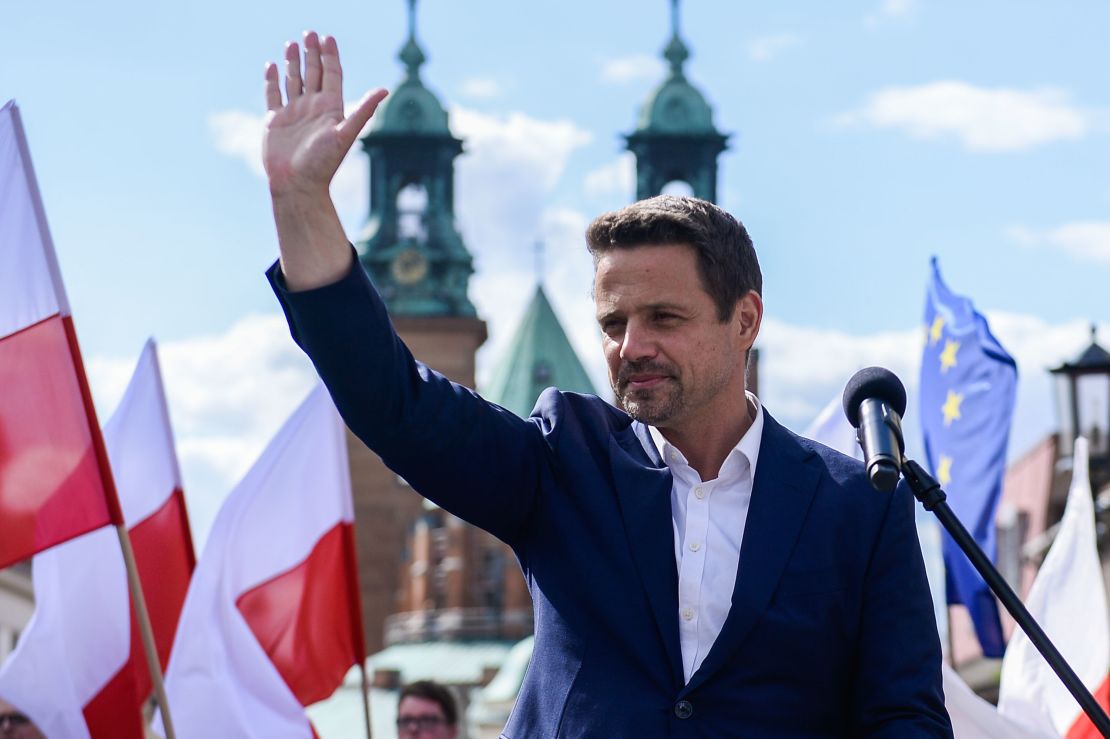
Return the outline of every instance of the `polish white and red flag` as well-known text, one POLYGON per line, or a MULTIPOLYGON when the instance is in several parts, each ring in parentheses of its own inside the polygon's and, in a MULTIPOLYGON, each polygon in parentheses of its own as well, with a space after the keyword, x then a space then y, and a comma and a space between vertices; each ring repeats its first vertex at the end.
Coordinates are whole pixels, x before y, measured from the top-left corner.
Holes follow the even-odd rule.
MULTIPOLYGON (((144 723, 141 709, 153 689, 131 605, 124 562, 116 529, 108 525, 35 555, 32 568, 36 611, 14 652, 0 669, 0 695, 26 713, 49 736, 101 739, 142 739, 144 723)), ((103 433, 150 616, 160 663, 166 664, 195 560, 176 455, 154 341, 148 341, 115 413, 105 425, 103 433)))
POLYGON ((314 736, 304 707, 332 695, 351 666, 365 660, 354 555, 352 499, 344 427, 325 388, 318 386, 289 418, 218 511, 188 592, 166 675, 166 690, 177 735, 274 739, 314 736))
POLYGON ((0 108, 0 390, 0 568, 27 558, 54 545, 107 524, 122 521, 114 495, 61 276, 47 224, 17 106, 11 100, 0 108))
MULTIPOLYGON (((1026 600, 1029 611, 1104 710, 1108 709, 1110 661, 1110 621, 1097 545, 1093 498, 1090 484, 1088 441, 1082 437, 1075 440, 1073 459, 1073 477, 1064 512, 1054 540, 1037 574, 1026 600)), ((1002 665, 998 711, 1020 723, 1070 739, 1085 739, 1102 736, 1024 633, 1016 628, 1006 649, 1002 665)))

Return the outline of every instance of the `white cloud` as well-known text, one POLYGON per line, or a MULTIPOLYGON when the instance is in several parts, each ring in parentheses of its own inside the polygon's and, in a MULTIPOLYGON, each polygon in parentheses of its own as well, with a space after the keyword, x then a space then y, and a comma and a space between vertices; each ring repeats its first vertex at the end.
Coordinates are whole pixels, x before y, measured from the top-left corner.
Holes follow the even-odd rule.
POLYGON ((261 154, 261 147, 265 126, 265 115, 258 115, 241 111, 232 110, 211 114, 208 119, 208 126, 216 147, 220 152, 243 161, 258 177, 265 177, 261 154))
POLYGON ((562 176, 572 152, 592 141, 592 135, 569 120, 541 120, 516 112, 505 115, 490 115, 456 107, 451 110, 452 128, 466 142, 466 153, 457 160, 456 209, 465 239, 479 261, 479 271, 503 271, 514 268, 526 268, 531 265, 531 247, 540 233, 541 218, 545 204, 562 176))
POLYGON ((661 79, 665 71, 665 65, 660 58, 646 54, 639 54, 603 60, 601 64, 601 77, 604 82, 619 84, 640 81, 661 79))
POLYGON ((503 91, 499 82, 492 78, 487 78, 475 77, 464 80, 461 84, 460 89, 460 93, 464 96, 476 99, 489 99, 498 97, 502 95, 503 91))
POLYGON ((875 26, 886 21, 905 19, 915 12, 919 5, 919 0, 881 0, 878 6, 864 17, 865 24, 875 26))
POLYGON ((620 196, 622 202, 630 202, 633 198, 635 191, 636 162, 635 155, 630 152, 624 152, 619 157, 608 163, 592 170, 585 175, 583 185, 585 193, 593 197, 602 197, 612 195, 620 196))
MULTIPOLYGON (((310 363, 293 343, 282 315, 275 314, 246 316, 221 334, 161 343, 159 352, 196 544, 200 547, 221 501, 250 466, 277 429, 312 387, 315 375, 310 363)), ((132 358, 94 357, 87 364, 101 422, 106 419, 122 394, 138 355, 132 358)))
POLYGON ((998 152, 1023 150, 1053 141, 1080 139, 1092 129, 1092 117, 1090 113, 1072 104, 1064 91, 1055 89, 1025 90, 977 87, 962 81, 939 81, 919 86, 887 88, 872 94, 863 107, 837 117, 836 122, 842 125, 900 129, 915 139, 932 140, 951 137, 959 140, 969 152, 998 152))
MULTIPOLYGON (((566 208, 550 208, 541 213, 538 234, 544 245, 544 278, 545 290, 571 343, 598 390, 608 387, 590 290, 593 276, 592 261, 585 247, 584 233, 588 220, 582 213, 566 208)), ((478 386, 485 386, 497 365, 501 362, 537 283, 533 263, 530 259, 526 266, 481 270, 472 278, 471 294, 478 310, 489 326, 489 339, 478 354, 478 386)), ((530 244, 527 253, 531 258, 533 252, 530 244)))
POLYGON ((1068 254, 1077 260, 1102 264, 1110 264, 1110 221, 1079 221, 1065 224, 1052 229, 1036 230, 1021 226, 1014 226, 1007 230, 1009 237, 1018 244, 1025 246, 1045 246, 1058 249, 1068 254))
MULTIPOLYGON (((888 367, 904 381, 910 398, 905 427, 910 455, 922 459, 917 391, 923 328, 859 335, 787 324, 772 318, 765 319, 760 338, 761 361, 760 370, 761 397, 778 420, 801 432, 831 399, 839 395, 850 376, 861 367, 875 365, 888 367)), ((1033 316, 986 311, 993 333, 1018 363, 1019 378, 1008 457, 1015 458, 1055 429, 1054 391, 1048 369, 1073 358, 1089 343, 1089 325, 1081 320, 1052 324, 1033 316)))
POLYGON ((747 45, 748 54, 751 59, 758 62, 768 61, 782 52, 801 44, 802 39, 799 35, 791 33, 782 33, 757 38, 750 41, 747 45))
POLYGON ((799 431, 807 426, 833 397, 837 396, 855 371, 870 365, 885 366, 901 377, 908 387, 916 385, 917 363, 921 347, 921 332, 917 329, 861 335, 789 324, 768 316, 763 322, 757 346, 760 350, 759 382, 762 398, 772 413, 781 421, 799 431))

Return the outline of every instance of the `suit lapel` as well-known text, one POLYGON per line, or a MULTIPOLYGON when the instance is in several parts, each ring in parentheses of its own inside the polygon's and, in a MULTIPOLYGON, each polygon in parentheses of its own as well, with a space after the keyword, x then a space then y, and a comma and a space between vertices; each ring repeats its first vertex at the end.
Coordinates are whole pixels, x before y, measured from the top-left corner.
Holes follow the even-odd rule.
POLYGON ((645 446, 655 451, 652 444, 642 444, 633 425, 610 436, 610 463, 625 529, 641 583, 645 591, 672 670, 672 679, 681 685, 682 673, 678 628, 677 572, 673 547, 672 515, 670 501, 672 478, 668 469, 647 455, 645 446))
POLYGON ((820 475, 819 468, 807 460, 807 453, 794 438, 765 412, 764 429, 739 560, 738 571, 729 614, 710 652, 683 692, 690 693, 725 664, 765 610, 785 568, 816 490, 820 475))

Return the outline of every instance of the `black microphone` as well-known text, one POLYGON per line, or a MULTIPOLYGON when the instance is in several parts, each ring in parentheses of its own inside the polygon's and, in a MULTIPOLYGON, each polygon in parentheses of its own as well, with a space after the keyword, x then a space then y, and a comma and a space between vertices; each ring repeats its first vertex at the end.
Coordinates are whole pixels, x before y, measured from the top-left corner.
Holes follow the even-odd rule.
POLYGON ((894 489, 899 479, 904 445, 901 429, 901 416, 905 411, 907 399, 904 387, 896 375, 883 367, 868 367, 857 372, 847 383, 843 396, 843 407, 848 420, 857 430, 857 438, 864 452, 864 460, 868 476, 873 487, 880 491, 888 492, 894 489))

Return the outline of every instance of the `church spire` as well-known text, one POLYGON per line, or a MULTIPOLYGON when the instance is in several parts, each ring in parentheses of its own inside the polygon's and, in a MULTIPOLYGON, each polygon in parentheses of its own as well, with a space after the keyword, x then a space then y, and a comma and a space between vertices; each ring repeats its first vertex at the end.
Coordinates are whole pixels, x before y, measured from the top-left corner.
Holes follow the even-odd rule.
POLYGON ((637 199, 647 198, 658 194, 671 186, 681 184, 699 198, 715 202, 717 182, 717 157, 726 148, 728 137, 715 127, 711 106, 705 97, 686 77, 684 66, 691 53, 681 36, 680 27, 679 0, 670 0, 671 20, 671 36, 662 53, 670 66, 670 73, 649 96, 642 107, 636 129, 626 136, 627 148, 635 154, 637 171, 637 199))
POLYGON ((670 40, 663 51, 663 57, 670 63, 671 79, 684 79, 683 65, 690 55, 689 50, 680 35, 680 25, 679 0, 671 0, 671 15, 672 35, 670 40))
POLYGON ((408 0, 408 36, 407 40, 398 53, 398 58, 406 67, 406 79, 413 80, 419 80, 419 70, 426 60, 426 56, 416 40, 416 0, 408 0))

